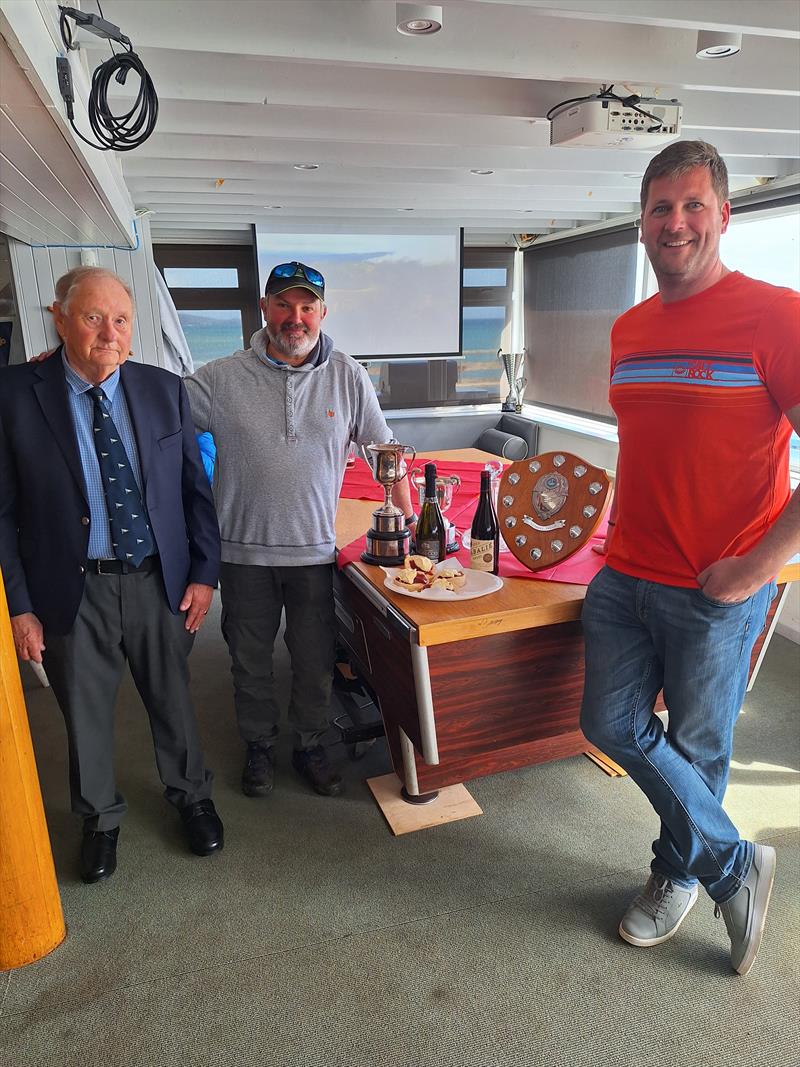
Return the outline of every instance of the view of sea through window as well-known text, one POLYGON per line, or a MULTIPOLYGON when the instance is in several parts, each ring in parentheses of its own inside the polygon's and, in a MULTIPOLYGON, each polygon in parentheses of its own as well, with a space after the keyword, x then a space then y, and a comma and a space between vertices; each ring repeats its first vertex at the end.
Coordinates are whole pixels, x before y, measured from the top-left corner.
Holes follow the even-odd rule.
POLYGON ((241 314, 238 310, 178 310, 178 316, 196 367, 244 348, 241 314))

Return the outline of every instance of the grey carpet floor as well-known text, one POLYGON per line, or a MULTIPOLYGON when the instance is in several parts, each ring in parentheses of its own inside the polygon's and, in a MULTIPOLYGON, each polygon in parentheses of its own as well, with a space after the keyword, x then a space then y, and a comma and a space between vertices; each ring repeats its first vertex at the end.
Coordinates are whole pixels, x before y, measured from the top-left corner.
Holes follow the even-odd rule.
MULTIPOLYGON (((275 794, 251 801, 237 790, 242 752, 235 733, 226 651, 211 615, 192 656, 192 684, 227 837, 223 853, 202 860, 186 853, 177 818, 161 797, 145 715, 129 679, 119 696, 117 777, 131 807, 120 835, 118 872, 109 883, 84 887, 76 873, 79 828, 68 812, 64 727, 53 697, 25 672, 24 682, 68 933, 65 944, 35 965, 0 976, 0 1060, 9 1064, 75 1067, 178 1065, 253 1067, 509 1067, 605 1065, 788 1065, 800 1062, 798 946, 800 939, 800 651, 783 638, 775 639, 739 722, 727 806, 744 834, 779 847, 778 875, 764 946, 752 972, 745 980, 730 973, 726 932, 703 897, 675 939, 653 950, 631 948, 616 937, 621 909, 646 879, 655 821, 648 804, 630 780, 610 780, 582 756, 468 783, 483 816, 393 839, 363 780, 392 769, 382 740, 354 763, 331 733, 331 754, 347 780, 344 798, 315 797, 290 771, 288 738, 281 742, 275 794)), ((284 651, 276 664, 285 689, 289 672, 284 651)))

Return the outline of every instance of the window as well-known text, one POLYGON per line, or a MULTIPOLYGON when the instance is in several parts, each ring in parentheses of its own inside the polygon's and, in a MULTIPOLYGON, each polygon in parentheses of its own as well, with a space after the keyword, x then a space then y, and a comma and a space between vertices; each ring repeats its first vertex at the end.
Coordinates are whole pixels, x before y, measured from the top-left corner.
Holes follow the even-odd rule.
MULTIPOLYGON (((721 238, 721 259, 727 267, 772 284, 800 290, 800 215, 795 204, 787 209, 772 211, 744 211, 732 215, 728 231, 721 238)), ((790 468, 800 474, 800 439, 797 434, 792 434, 790 445, 790 468)))
POLYGON ((0 369, 12 363, 25 363, 25 356, 19 319, 14 290, 11 264, 8 246, 8 239, 4 234, 0 234, 0 369))
POLYGON ((463 250, 462 290, 462 347, 460 359, 409 359, 369 362, 367 368, 382 407, 389 409, 477 404, 496 401, 507 386, 501 364, 496 357, 498 348, 509 349, 511 342, 512 290, 515 249, 471 247, 463 250))
POLYGON ((247 346, 253 333, 261 327, 255 256, 252 245, 231 246, 183 245, 155 244, 154 259, 168 286, 196 367, 247 346))
POLYGON ((496 357, 498 349, 510 350, 511 344, 512 289, 514 249, 473 247, 464 249, 463 290, 463 330, 462 351, 464 358, 460 365, 456 390, 459 403, 478 403, 497 400, 505 383, 502 368, 496 357))

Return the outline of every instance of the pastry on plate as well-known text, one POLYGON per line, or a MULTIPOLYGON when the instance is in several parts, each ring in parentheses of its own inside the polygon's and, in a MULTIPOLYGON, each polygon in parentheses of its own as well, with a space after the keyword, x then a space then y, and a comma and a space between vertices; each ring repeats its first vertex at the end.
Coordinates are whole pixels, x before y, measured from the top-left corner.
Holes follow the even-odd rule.
POLYGON ((436 576, 438 578, 446 579, 449 587, 456 591, 462 588, 466 583, 466 575, 460 568, 447 566, 439 569, 436 576))
POLYGON ((466 577, 463 572, 455 568, 441 568, 430 583, 430 588, 441 588, 449 591, 456 592, 463 587, 466 581, 466 577))
POLYGON ((396 572, 393 576, 396 582, 411 591, 416 592, 420 592, 429 587, 432 575, 423 572, 409 567, 404 567, 396 572))
POLYGON ((434 569, 434 562, 427 557, 420 555, 406 555, 404 562, 404 569, 410 569, 419 571, 425 574, 431 574, 434 569))

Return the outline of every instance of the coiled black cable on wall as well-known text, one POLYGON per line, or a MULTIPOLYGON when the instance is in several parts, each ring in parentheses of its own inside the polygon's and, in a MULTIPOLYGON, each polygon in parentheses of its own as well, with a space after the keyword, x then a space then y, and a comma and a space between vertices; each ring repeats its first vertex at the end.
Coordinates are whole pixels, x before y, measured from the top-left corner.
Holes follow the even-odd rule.
POLYGON ((133 150, 145 142, 153 132, 157 121, 159 105, 157 95, 151 79, 139 56, 134 52, 131 42, 117 27, 101 18, 69 8, 61 7, 60 24, 62 39, 67 50, 76 49, 68 19, 72 18, 81 26, 101 37, 116 40, 126 48, 126 52, 114 53, 94 71, 87 107, 90 125, 98 143, 91 141, 80 132, 75 124, 71 88, 67 95, 62 89, 69 121, 76 135, 85 143, 98 150, 124 152, 133 150), (139 77, 140 83, 138 92, 132 107, 123 114, 116 115, 109 106, 109 90, 112 78, 120 85, 124 85, 131 70, 139 77))

